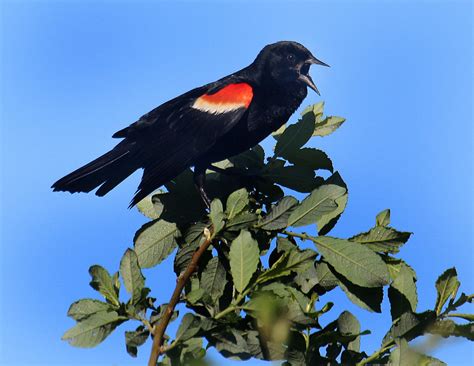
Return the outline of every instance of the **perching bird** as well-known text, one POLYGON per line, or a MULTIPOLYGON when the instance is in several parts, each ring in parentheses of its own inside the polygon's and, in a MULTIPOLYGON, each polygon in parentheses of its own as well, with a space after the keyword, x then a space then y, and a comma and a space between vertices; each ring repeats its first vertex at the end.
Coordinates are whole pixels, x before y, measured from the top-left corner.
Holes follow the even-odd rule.
POLYGON ((209 206, 209 200, 205 191, 205 171, 214 163, 241 153, 254 146, 285 123, 300 105, 307 94, 307 86, 319 94, 318 90, 308 73, 311 64, 329 66, 314 57, 308 49, 296 42, 282 41, 264 47, 249 66, 219 80, 191 90, 163 104, 144 115, 136 122, 114 134, 113 138, 124 138, 112 150, 62 178, 52 185, 53 191, 88 192, 99 187, 95 194, 102 197, 139 168, 144 168, 143 177, 131 202, 130 208, 155 190, 171 180, 189 167, 194 167, 194 181, 205 203, 209 206))

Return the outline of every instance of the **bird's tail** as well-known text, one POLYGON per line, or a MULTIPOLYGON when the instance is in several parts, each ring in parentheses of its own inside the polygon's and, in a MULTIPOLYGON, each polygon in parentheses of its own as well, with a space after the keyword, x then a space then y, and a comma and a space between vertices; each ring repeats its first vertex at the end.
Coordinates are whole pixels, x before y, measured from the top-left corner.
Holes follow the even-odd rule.
POLYGON ((141 166, 132 145, 124 140, 111 150, 98 158, 60 179, 52 185, 53 191, 67 191, 72 193, 79 192, 89 192, 100 186, 95 195, 103 196, 119 184, 141 166))

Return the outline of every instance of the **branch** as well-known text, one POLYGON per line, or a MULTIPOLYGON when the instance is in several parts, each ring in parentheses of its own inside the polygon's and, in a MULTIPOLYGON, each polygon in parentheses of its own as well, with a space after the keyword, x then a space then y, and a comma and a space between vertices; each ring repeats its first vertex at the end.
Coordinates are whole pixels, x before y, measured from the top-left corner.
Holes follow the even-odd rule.
POLYGON ((358 363, 357 362, 356 366, 362 366, 368 364, 373 361, 377 359, 384 354, 389 350, 395 345, 393 341, 388 344, 382 347, 367 358, 362 360, 358 363))
POLYGON ((175 308, 180 298, 183 289, 189 279, 198 267, 198 263, 201 257, 210 245, 212 241, 212 235, 210 230, 206 228, 204 231, 205 241, 193 255, 191 260, 185 271, 178 276, 176 286, 164 313, 159 323, 155 326, 153 334, 154 338, 151 352, 148 364, 148 366, 156 366, 159 356, 164 352, 163 345, 163 337, 171 318, 175 308))

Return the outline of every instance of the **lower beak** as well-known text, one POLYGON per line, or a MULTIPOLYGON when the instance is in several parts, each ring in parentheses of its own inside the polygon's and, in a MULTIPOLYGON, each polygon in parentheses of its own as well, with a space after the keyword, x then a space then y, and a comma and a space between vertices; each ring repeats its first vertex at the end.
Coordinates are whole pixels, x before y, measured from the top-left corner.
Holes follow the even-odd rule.
MULTIPOLYGON (((312 89, 319 95, 320 95, 320 93, 318 89, 314 83, 311 77, 307 73, 303 73, 299 75, 299 79, 312 89)), ((329 65, 319 60, 313 56, 312 56, 304 63, 309 65, 314 64, 329 67, 329 65)))
POLYGON ((299 79, 312 89, 319 95, 320 95, 320 93, 318 89, 314 83, 312 79, 309 75, 301 74, 299 75, 299 79))

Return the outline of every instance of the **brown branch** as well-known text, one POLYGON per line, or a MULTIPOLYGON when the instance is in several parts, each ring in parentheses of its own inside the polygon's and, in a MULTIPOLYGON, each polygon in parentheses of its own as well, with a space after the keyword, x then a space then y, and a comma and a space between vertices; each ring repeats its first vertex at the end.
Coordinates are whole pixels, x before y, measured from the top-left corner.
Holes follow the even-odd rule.
POLYGON ((207 238, 204 242, 193 255, 191 260, 184 272, 179 275, 177 279, 176 286, 164 313, 160 321, 154 329, 153 336, 154 336, 152 348, 148 364, 148 366, 156 366, 159 356, 164 352, 163 343, 163 337, 171 318, 175 308, 180 298, 183 289, 189 279, 198 267, 198 263, 201 257, 210 245, 212 241, 212 233, 206 228, 203 235, 207 238))

